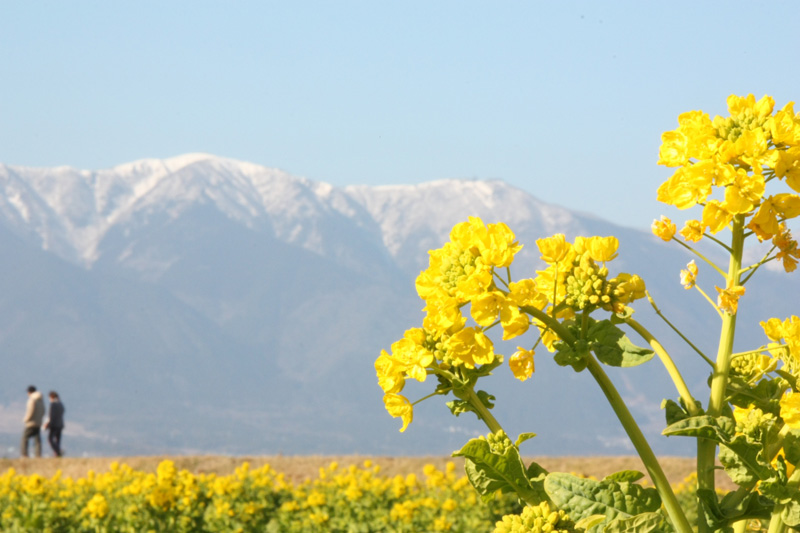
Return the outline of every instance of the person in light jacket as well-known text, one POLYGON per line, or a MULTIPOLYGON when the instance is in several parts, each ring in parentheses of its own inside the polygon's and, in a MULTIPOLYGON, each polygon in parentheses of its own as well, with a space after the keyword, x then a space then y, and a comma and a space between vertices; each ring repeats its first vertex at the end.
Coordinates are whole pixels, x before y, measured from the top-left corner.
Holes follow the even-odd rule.
POLYGON ((61 449, 61 436, 64 425, 64 416, 65 408, 59 397, 58 393, 50 390, 49 395, 50 404, 49 409, 49 420, 44 426, 48 431, 48 441, 56 457, 61 457, 63 453, 61 449))
POLYGON ((43 398, 41 393, 37 391, 35 386, 32 385, 27 388, 28 394, 28 398, 24 420, 24 430, 21 442, 21 455, 28 458, 28 442, 33 437, 35 446, 34 451, 36 457, 41 457, 41 439, 40 430, 45 413, 45 407, 43 398))

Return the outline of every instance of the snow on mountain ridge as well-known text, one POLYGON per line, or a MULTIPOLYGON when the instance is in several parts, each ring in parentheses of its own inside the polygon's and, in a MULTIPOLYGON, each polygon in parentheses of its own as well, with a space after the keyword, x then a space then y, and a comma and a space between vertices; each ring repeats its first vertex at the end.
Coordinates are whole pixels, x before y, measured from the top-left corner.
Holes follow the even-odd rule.
MULTIPOLYGON (((237 223, 252 230, 270 232, 275 238, 321 255, 339 256, 339 261, 348 262, 342 240, 351 239, 382 249, 403 267, 413 271, 426 261, 428 249, 440 247, 454 224, 476 215, 488 222, 504 221, 512 228, 534 225, 543 232, 567 232, 580 226, 569 210, 547 204, 500 180, 445 179, 414 185, 356 186, 339 187, 291 175, 285 171, 203 153, 192 153, 164 159, 143 159, 96 171, 78 170, 70 167, 42 168, 0 166, 0 211, 18 232, 36 238, 42 247, 89 268, 101 256, 102 242, 112 228, 144 224, 153 213, 165 213, 173 221, 194 206, 209 205, 237 223)), ((115 260, 128 259, 120 255, 115 260)))
POLYGON ((70 167, 44 168, 0 166, 0 194, 5 198, 0 209, 16 232, 35 238, 43 248, 71 261, 90 266, 99 258, 100 243, 112 228, 153 212, 166 212, 174 220, 193 205, 211 204, 229 218, 251 229, 259 228, 273 232, 277 238, 321 254, 326 252, 325 240, 320 234, 326 230, 326 218, 333 216, 348 220, 380 241, 371 218, 362 207, 341 190, 328 184, 293 176, 285 171, 197 152, 166 159, 144 159, 97 171, 79 170, 70 167))

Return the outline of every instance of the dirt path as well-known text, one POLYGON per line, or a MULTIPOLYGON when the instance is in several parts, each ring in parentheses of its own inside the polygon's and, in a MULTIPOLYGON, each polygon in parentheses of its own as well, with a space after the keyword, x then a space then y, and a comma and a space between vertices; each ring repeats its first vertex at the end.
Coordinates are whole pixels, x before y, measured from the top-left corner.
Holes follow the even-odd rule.
MULTIPOLYGON (((178 469, 185 469, 193 473, 213 473, 224 475, 232 473, 236 467, 247 461, 254 468, 268 464, 294 482, 318 478, 319 470, 336 460, 342 468, 353 464, 361 465, 368 460, 380 466, 382 475, 392 476, 400 474, 416 473, 421 476, 424 465, 430 463, 442 469, 450 461, 455 463, 459 472, 464 471, 462 458, 440 457, 392 457, 352 456, 278 456, 169 456, 122 457, 15 459, 0 459, 0 475, 13 467, 18 474, 39 474, 45 477, 51 477, 60 469, 64 477, 83 478, 91 470, 97 473, 108 471, 112 462, 124 463, 136 470, 155 472, 157 466, 164 458, 174 461, 178 469)), ((617 471, 628 469, 644 471, 641 462, 636 457, 541 457, 533 459, 549 471, 559 471, 600 478, 617 471)), ((672 483, 679 483, 694 471, 694 460, 687 458, 668 458, 661 458, 662 467, 672 483)), ((724 481, 721 477, 720 482, 725 487, 724 481)))

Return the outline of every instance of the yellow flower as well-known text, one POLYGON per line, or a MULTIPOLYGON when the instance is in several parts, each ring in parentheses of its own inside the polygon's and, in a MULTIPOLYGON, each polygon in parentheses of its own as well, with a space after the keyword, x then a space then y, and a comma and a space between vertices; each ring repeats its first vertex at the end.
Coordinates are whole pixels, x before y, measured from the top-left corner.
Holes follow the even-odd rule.
POLYGON ((682 132, 675 130, 662 133, 662 144, 659 150, 659 159, 657 164, 672 167, 677 167, 685 164, 688 160, 688 139, 682 132))
POLYGON ((651 226, 652 233, 665 241, 670 241, 675 235, 677 228, 675 224, 667 217, 662 215, 660 220, 654 220, 651 226))
POLYGON ((390 415, 395 418, 401 417, 403 424, 399 432, 404 432, 413 419, 413 407, 407 398, 401 395, 393 393, 388 393, 384 395, 383 399, 385 407, 390 415))
POLYGON ((591 259, 597 262, 605 262, 610 261, 617 257, 617 250, 620 243, 616 237, 611 236, 605 237, 593 236, 588 238, 582 237, 577 237, 574 244, 574 247, 577 253, 587 253, 591 259))
POLYGON ((489 291, 477 297, 472 301, 471 308, 471 315, 476 322, 481 326, 486 327, 491 326, 497 319, 502 308, 508 305, 505 295, 498 291, 489 291))
POLYGON ((764 120, 771 114, 774 107, 774 100, 772 97, 765 95, 760 100, 756 101, 753 94, 749 94, 745 97, 741 97, 736 95, 730 95, 727 100, 728 109, 731 116, 736 117, 744 115, 751 117, 755 120, 764 120))
POLYGON ((729 314, 735 315, 737 311, 739 298, 745 293, 745 288, 741 286, 735 286, 722 289, 719 287, 715 287, 718 293, 718 297, 717 304, 720 310, 729 314))
POLYGON ((738 169, 732 183, 725 188, 725 200, 723 204, 724 208, 727 212, 735 214, 746 213, 752 210, 760 202, 765 190, 765 180, 758 167, 758 171, 750 175, 743 169, 738 169))
POLYGON ((401 364, 406 376, 421 382, 425 381, 427 375, 426 368, 431 365, 434 359, 433 354, 423 346, 426 338, 426 334, 422 328, 413 328, 406 331, 403 338, 391 345, 393 359, 397 361, 401 364))
POLYGON ((104 517, 108 514, 109 506, 105 498, 102 494, 95 494, 87 503, 84 512, 90 516, 90 517, 99 519, 104 517))
POLYGON ((767 124, 771 134, 772 140, 775 144, 783 143, 791 146, 800 144, 800 119, 795 115, 793 107, 795 102, 790 102, 785 105, 783 109, 768 119, 767 124))
POLYGON ((780 319, 776 318, 770 318, 767 322, 762 321, 760 324, 766 335, 770 340, 775 341, 780 341, 785 335, 783 323, 780 319))
POLYGON ((462 316, 459 303, 457 299, 449 296, 441 290, 436 297, 432 297, 426 300, 426 305, 424 308, 426 315, 423 321, 423 328, 441 335, 446 334, 450 334, 461 329, 466 324, 466 318, 462 316))
POLYGON ((780 250, 776 256, 777 260, 781 261, 787 273, 795 270, 800 256, 800 249, 798 249, 798 243, 791 237, 791 233, 785 224, 780 224, 779 233, 775 235, 772 240, 773 244, 780 250))
POLYGON ((487 228, 487 238, 481 249, 481 255, 486 263, 495 267, 503 268, 511 266, 514 256, 522 247, 515 239, 514 233, 503 223, 497 223, 495 224, 489 224, 487 228))
POLYGON ((698 242, 703 238, 704 228, 701 222, 697 220, 688 220, 680 231, 680 233, 684 238, 686 240, 692 242, 698 242))
POLYGON ((385 350, 382 350, 380 356, 376 359, 375 364, 376 373, 378 378, 378 384, 385 393, 394 393, 399 392, 404 388, 405 378, 403 374, 402 365, 391 357, 385 350))
POLYGON ((531 377, 535 370, 534 359, 534 350, 526 350, 519 346, 517 351, 509 358, 509 366, 514 376, 520 381, 524 381, 531 377))
POLYGON ((724 208, 724 207, 718 200, 710 200, 703 209, 702 220, 703 227, 708 227, 711 234, 716 234, 728 225, 734 216, 724 208))
POLYGON ((690 289, 694 287, 696 283, 696 279, 698 272, 698 268, 694 260, 691 260, 687 265, 687 270, 681 270, 680 276, 681 282, 685 289, 690 289))
POLYGON ((521 307, 530 306, 539 309, 543 309, 547 303, 547 297, 539 292, 536 287, 536 282, 532 279, 528 278, 509 283, 509 289, 508 300, 521 307))
POLYGON ((567 255, 571 248, 571 244, 567 243, 564 234, 557 234, 547 238, 541 238, 536 241, 537 246, 541 254, 541 259, 549 264, 555 264, 563 260, 567 255))
POLYGON ((492 341, 480 330, 476 328, 469 327, 463 329, 450 337, 447 341, 448 352, 455 360, 456 364, 462 364, 468 368, 473 368, 477 365, 489 364, 493 362, 495 358, 492 341))
POLYGON ((657 192, 658 201, 671 205, 683 210, 690 208, 699 203, 705 202, 711 193, 716 168, 713 162, 705 161, 696 164, 680 168, 665 182, 659 188, 657 192))
POLYGON ((800 429, 800 394, 794 394, 790 392, 781 397, 779 402, 780 406, 780 416, 791 429, 800 429))

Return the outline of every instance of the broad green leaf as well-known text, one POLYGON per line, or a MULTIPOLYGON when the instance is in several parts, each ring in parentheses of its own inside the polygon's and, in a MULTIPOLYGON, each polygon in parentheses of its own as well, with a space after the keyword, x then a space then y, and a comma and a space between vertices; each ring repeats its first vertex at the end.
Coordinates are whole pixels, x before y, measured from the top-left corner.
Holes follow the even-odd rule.
POLYGON ((539 484, 532 484, 527 475, 526 469, 516 447, 508 447, 503 454, 493 453, 487 440, 480 439, 472 439, 460 450, 452 455, 465 457, 465 469, 469 480, 484 501, 490 501, 498 490, 505 493, 512 492, 517 493, 526 503, 533 504, 548 500, 547 496, 539 484))
POLYGON ((571 519, 578 520, 597 514, 603 514, 609 519, 631 516, 646 512, 653 512, 659 509, 661 503, 657 490, 626 482, 596 481, 563 473, 551 473, 545 479, 544 488, 556 506, 568 513, 571 519))
POLYGON ((749 485, 759 480, 767 480, 774 476, 769 464, 763 457, 763 448, 761 444, 748 441, 745 435, 737 435, 727 443, 721 443, 719 459, 726 472, 734 482, 740 485, 749 485))
POLYGON ((587 531, 593 528, 606 521, 606 516, 601 514, 599 515, 592 515, 584 518, 580 520, 575 523, 575 527, 577 531, 585 530, 587 531))
POLYGON ((524 433, 520 434, 515 442, 515 444, 518 448, 521 443, 522 443, 530 439, 534 438, 537 434, 528 432, 529 433, 524 433))
POLYGON ((800 504, 795 498, 785 505, 783 510, 781 513, 781 518, 786 525, 793 528, 800 525, 800 504))
POLYGON ((754 386, 747 382, 743 377, 733 375, 730 379, 727 389, 728 397, 728 401, 732 404, 740 408, 747 408, 752 405, 754 405, 765 412, 771 413, 777 416, 779 413, 779 400, 785 390, 790 385, 782 378, 762 379, 754 386))
MULTIPOLYGON (((663 399, 660 407, 665 410, 666 423, 668 426, 675 423, 691 417, 692 416, 681 398, 680 403, 679 403, 669 399, 663 399)), ((702 411, 700 402, 695 402, 695 406, 701 413, 702 411)))
POLYGON ((672 528, 661 514, 657 512, 649 512, 630 517, 622 517, 610 520, 603 530, 605 533, 639 533, 662 532, 671 532, 672 528))
POLYGON ((526 470, 526 476, 531 482, 533 486, 540 487, 543 483, 544 479, 548 473, 542 466, 537 463, 532 461, 528 466, 526 470))
POLYGON ((800 462, 800 430, 795 430, 793 429, 784 437, 783 448, 786 460, 793 465, 797 466, 800 462))
POLYGON ((637 366, 650 360, 654 355, 653 350, 636 346, 622 331, 609 320, 605 320, 594 323, 589 329, 588 334, 591 348, 597 356, 598 360, 607 365, 618 367, 630 367, 637 366))
POLYGON ((589 345, 584 340, 578 340, 572 345, 564 341, 556 341, 554 345, 556 352, 554 360, 559 366, 571 366, 576 372, 580 372, 586 368, 586 359, 590 353, 589 345))
POLYGON ((680 420, 670 425, 661 432, 668 436, 690 436, 708 439, 720 443, 727 443, 735 433, 735 423, 732 418, 724 417, 715 417, 708 415, 700 415, 680 420))
POLYGON ((766 520, 770 517, 774 503, 757 493, 751 493, 742 498, 734 492, 727 493, 720 502, 717 492, 707 489, 698 489, 697 494, 705 511, 706 522, 711 530, 718 530, 726 528, 734 522, 744 519, 757 519, 766 520))
POLYGON ((634 482, 644 478, 644 474, 642 472, 631 470, 624 470, 609 475, 604 478, 603 481, 628 482, 634 482))

